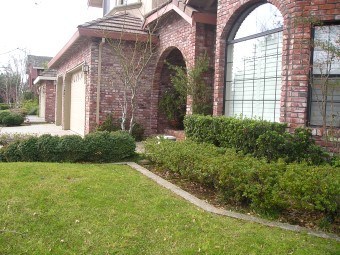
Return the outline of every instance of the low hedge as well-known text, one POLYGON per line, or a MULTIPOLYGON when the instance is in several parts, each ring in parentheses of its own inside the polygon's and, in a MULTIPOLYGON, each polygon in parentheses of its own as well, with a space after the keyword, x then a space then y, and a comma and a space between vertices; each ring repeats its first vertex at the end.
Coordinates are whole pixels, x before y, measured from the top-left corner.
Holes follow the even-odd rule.
POLYGON ((210 143, 220 147, 233 148, 246 154, 251 154, 259 158, 265 158, 269 161, 276 161, 281 157, 287 162, 299 162, 306 161, 311 164, 321 164, 330 161, 330 156, 320 147, 315 144, 310 130, 300 128, 296 129, 294 135, 286 132, 286 124, 272 122, 254 119, 219 116, 214 117, 210 116, 192 115, 187 115, 184 121, 186 137, 194 141, 199 142, 210 143))
POLYGON ((73 135, 61 137, 48 135, 43 135, 39 137, 32 136, 22 140, 17 140, 5 146, 1 149, 1 160, 9 162, 25 161, 30 162, 113 162, 117 162, 135 154, 135 144, 134 140, 129 134, 122 132, 96 132, 86 135, 83 139, 79 136, 73 135))
POLYGON ((184 177, 216 189, 224 201, 246 205, 259 211, 274 212, 279 212, 283 210, 297 210, 309 212, 318 211, 333 214, 339 210, 340 178, 339 169, 329 165, 317 166, 309 166, 305 163, 299 163, 287 164, 281 160, 271 163, 237 152, 233 149, 222 149, 210 144, 196 143, 192 141, 177 142, 153 140, 147 140, 146 145, 146 153, 149 158, 161 166, 184 177))
POLYGON ((7 110, 2 110, 4 111, 0 111, 0 125, 7 126, 19 126, 24 122, 24 118, 21 114, 7 110))
POLYGON ((0 110, 7 110, 11 108, 12 107, 8 104, 2 103, 0 103, 0 110))

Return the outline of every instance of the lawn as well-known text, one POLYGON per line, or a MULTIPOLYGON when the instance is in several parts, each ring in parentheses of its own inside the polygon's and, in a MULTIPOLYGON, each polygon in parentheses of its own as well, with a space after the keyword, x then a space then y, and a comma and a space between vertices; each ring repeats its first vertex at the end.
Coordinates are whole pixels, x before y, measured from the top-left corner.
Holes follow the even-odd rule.
POLYGON ((73 164, 19 163, 0 164, 0 254, 262 254, 340 254, 340 242, 309 236, 305 234, 292 232, 206 213, 159 186, 129 167, 109 164, 97 165, 73 164))

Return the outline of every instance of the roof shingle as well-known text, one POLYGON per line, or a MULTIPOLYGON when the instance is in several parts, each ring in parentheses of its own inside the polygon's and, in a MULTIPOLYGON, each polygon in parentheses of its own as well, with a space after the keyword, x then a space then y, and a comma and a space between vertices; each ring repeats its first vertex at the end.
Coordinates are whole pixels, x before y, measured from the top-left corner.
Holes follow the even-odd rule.
POLYGON ((117 14, 103 17, 83 24, 78 26, 78 28, 84 28, 97 30, 101 30, 107 32, 122 32, 138 34, 147 34, 147 32, 143 30, 142 26, 143 22, 140 18, 131 15, 127 13, 123 13, 121 14, 117 14))

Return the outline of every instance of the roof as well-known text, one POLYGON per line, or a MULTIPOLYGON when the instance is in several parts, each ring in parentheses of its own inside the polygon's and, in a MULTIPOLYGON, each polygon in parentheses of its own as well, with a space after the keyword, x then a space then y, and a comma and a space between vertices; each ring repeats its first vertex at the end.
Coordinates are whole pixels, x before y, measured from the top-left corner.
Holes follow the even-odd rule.
POLYGON ((27 67, 30 65, 36 68, 38 67, 41 68, 45 68, 45 65, 53 58, 51 57, 45 56, 41 56, 29 55, 28 54, 26 63, 27 67))
POLYGON ((88 6, 96 7, 100 7, 98 8, 102 7, 103 0, 88 0, 88 6))
POLYGON ((48 69, 44 71, 40 74, 40 76, 45 77, 57 77, 57 71, 52 69, 48 69))
POLYGON ((46 82, 46 80, 55 81, 57 78, 57 74, 56 70, 50 69, 48 69, 44 71, 34 80, 34 82, 32 83, 37 84, 41 81, 45 80, 46 82))
POLYGON ((217 0, 186 0, 185 2, 186 4, 191 6, 201 11, 215 12, 216 14, 217 8, 217 0))
MULTIPOLYGON (((83 24, 78 26, 76 32, 73 36, 68 42, 50 62, 49 61, 48 68, 54 68, 58 65, 63 61, 71 56, 74 49, 76 49, 89 38, 104 38, 121 40, 130 41, 146 41, 150 39, 148 34, 142 27, 143 21, 139 18, 127 13, 121 13, 103 17, 83 24)), ((157 42, 159 39, 155 36, 152 37, 152 42, 157 42)))
POLYGON ((202 0, 195 2, 195 4, 201 3, 206 3, 199 7, 203 9, 197 9, 190 5, 191 1, 187 1, 183 2, 179 0, 169 0, 162 5, 145 15, 145 20, 143 26, 144 27, 148 26, 151 23, 160 18, 164 15, 172 11, 176 12, 178 14, 191 25, 197 22, 207 24, 216 25, 217 16, 215 11, 211 12, 203 8, 206 4, 210 3, 214 6, 215 0, 202 1, 202 0))
POLYGON ((131 15, 127 13, 119 13, 121 14, 117 14, 109 16, 105 16, 101 18, 88 22, 78 26, 78 28, 83 28, 96 30, 103 31, 102 37, 105 33, 112 32, 117 32, 121 33, 122 31, 127 33, 142 34, 147 34, 147 32, 146 31, 142 29, 142 25, 143 21, 139 18, 131 15))

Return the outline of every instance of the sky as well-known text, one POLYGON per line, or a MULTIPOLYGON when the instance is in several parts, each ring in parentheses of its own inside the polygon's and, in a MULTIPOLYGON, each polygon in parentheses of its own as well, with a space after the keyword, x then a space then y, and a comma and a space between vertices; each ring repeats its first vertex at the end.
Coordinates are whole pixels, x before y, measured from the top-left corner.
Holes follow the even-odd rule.
POLYGON ((26 52, 31 55, 46 56, 54 57, 68 41, 77 30, 77 26, 91 20, 102 17, 102 8, 87 7, 87 0, 0 0, 0 66, 6 65, 11 57, 15 57, 20 56, 26 52))

